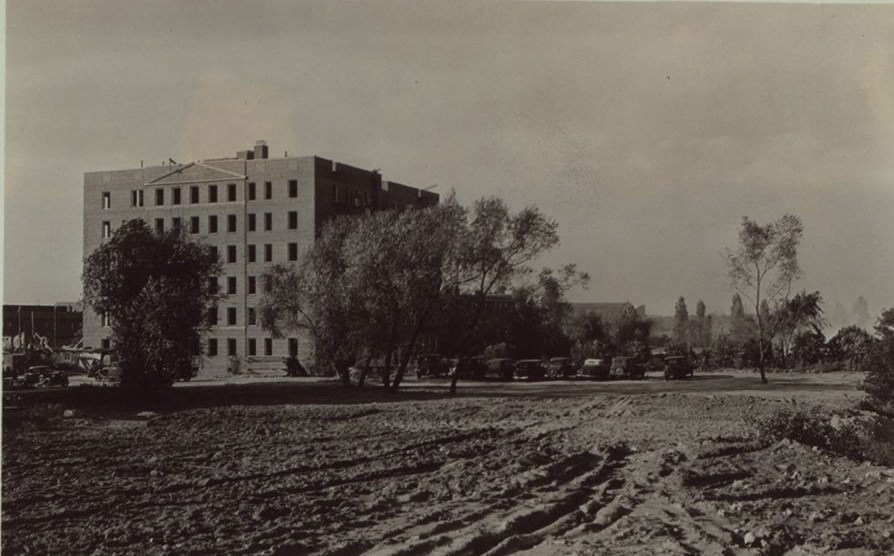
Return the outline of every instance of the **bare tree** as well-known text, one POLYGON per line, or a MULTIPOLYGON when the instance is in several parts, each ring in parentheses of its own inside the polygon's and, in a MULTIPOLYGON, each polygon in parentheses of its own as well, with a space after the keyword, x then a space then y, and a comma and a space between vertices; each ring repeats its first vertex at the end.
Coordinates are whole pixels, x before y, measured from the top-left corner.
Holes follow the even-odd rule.
POLYGON ((797 256, 797 251, 803 232, 803 227, 800 219, 793 215, 787 214, 777 221, 762 226, 744 216, 739 231, 739 242, 735 249, 727 249, 726 253, 729 278, 733 287, 753 305, 757 323, 759 353, 758 364, 763 384, 767 382, 765 367, 766 338, 767 324, 763 315, 762 304, 788 297, 792 284, 801 274, 797 256))

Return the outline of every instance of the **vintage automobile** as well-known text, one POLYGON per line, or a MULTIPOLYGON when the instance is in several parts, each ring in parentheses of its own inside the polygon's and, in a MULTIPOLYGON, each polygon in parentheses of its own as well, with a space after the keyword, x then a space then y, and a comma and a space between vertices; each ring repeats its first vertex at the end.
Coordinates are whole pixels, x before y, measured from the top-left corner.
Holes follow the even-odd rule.
POLYGON ((688 357, 684 356, 668 356, 664 358, 664 376, 665 380, 678 379, 686 378, 688 376, 692 376, 694 371, 694 367, 688 357))
POLYGON ((635 357, 622 356, 612 358, 610 374, 610 378, 632 378, 641 379, 645 378, 645 368, 635 357))
POLYGON ((547 370, 539 359, 527 359, 523 360, 520 360, 515 363, 515 370, 513 376, 514 380, 523 380, 532 381, 543 380, 546 376, 547 370))
POLYGON ((606 380, 609 378, 611 368, 609 360, 606 358, 591 358, 585 360, 581 368, 577 372, 577 377, 584 379, 606 380))
POLYGON ((552 379, 562 379, 573 378, 576 374, 574 367, 569 357, 554 357, 550 359, 548 370, 548 376, 552 379))
POLYGON ((485 378, 491 378, 501 380, 512 380, 515 372, 515 365, 512 359, 505 358, 495 358, 487 361, 486 364, 485 378))
POLYGON ((443 377, 448 375, 448 365, 439 354, 429 353, 427 354, 420 354, 416 356, 415 363, 415 373, 417 378, 430 377, 443 377))
POLYGON ((22 377, 22 386, 28 388, 53 387, 67 387, 70 383, 67 375, 64 371, 57 370, 45 365, 30 366, 22 377))

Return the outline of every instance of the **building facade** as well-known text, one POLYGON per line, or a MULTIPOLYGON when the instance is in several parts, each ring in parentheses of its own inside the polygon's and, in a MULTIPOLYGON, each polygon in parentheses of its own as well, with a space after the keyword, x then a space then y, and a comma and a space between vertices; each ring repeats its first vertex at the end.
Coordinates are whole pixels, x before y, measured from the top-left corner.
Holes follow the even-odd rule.
MULTIPOLYGON (((261 329, 256 308, 263 293, 262 274, 274 264, 297 264, 302 253, 311 245, 325 221, 340 215, 357 215, 369 211, 437 205, 438 194, 394 182, 384 181, 378 170, 365 170, 316 156, 270 158, 267 144, 259 140, 252 150, 238 152, 236 157, 113 171, 87 172, 84 178, 84 254, 89 255, 125 221, 140 218, 155 230, 177 228, 200 239, 217 251, 224 268, 218 285, 226 297, 218 304, 215 323, 203 340, 203 368, 223 370, 234 355, 250 363, 295 355, 309 364, 313 361, 313 344, 304 336, 275 339, 261 329)), ((83 319, 84 345, 99 347, 110 346, 111 320, 85 307, 83 319)))

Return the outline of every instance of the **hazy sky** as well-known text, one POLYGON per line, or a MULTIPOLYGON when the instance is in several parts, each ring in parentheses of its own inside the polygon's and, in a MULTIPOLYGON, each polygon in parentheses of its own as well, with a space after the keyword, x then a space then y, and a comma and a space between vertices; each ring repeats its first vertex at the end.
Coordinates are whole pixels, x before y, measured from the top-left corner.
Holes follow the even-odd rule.
POLYGON ((6 149, 4 300, 8 303, 77 300, 81 291, 83 172, 138 167, 141 159, 153 164, 227 156, 266 138, 274 156, 315 154, 362 167, 382 169, 385 179, 455 191, 464 204, 484 195, 500 195, 516 208, 533 203, 560 222, 561 245, 542 264, 577 263, 594 277, 588 291, 573 296, 582 300, 644 303, 651 314, 672 314, 676 297, 685 296, 692 312, 699 297, 711 312, 727 312, 731 293, 724 271, 723 247, 734 245, 743 214, 765 223, 792 211, 804 220, 802 287, 850 307, 859 294, 868 298, 872 314, 894 302, 894 6, 599 3, 518 3, 159 1, 129 2, 9 0, 7 7, 6 149))

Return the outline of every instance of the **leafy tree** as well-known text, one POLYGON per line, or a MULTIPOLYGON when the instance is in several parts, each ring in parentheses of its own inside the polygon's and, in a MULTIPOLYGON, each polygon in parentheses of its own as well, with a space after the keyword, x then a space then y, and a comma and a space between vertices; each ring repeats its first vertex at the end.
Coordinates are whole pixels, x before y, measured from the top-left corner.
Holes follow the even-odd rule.
POLYGON ((152 388, 168 386, 190 368, 192 358, 200 353, 201 334, 207 329, 209 311, 220 298, 216 285, 221 269, 221 262, 207 247, 176 230, 169 230, 160 234, 154 233, 143 220, 130 220, 124 224, 106 241, 86 258, 82 277, 85 302, 98 313, 110 315, 112 323, 112 343, 120 358, 124 372, 122 384, 129 387, 152 388))
POLYGON ((357 221, 349 216, 327 222, 319 236, 303 256, 299 267, 276 265, 261 276, 265 287, 258 309, 262 328, 281 338, 289 330, 307 332, 313 340, 316 360, 312 365, 318 369, 329 369, 339 377, 344 385, 350 385, 348 370, 358 352, 360 332, 355 325, 364 321, 345 278, 347 263, 344 254, 344 244, 356 228, 357 221))
POLYGON ((862 328, 855 325, 851 325, 842 328, 829 340, 828 345, 829 358, 844 363, 848 370, 861 369, 873 342, 873 337, 862 328))
POLYGON ((690 339, 689 337, 690 327, 688 311, 684 297, 680 296, 675 304, 674 324, 672 338, 675 343, 685 344, 689 344, 690 339))
POLYGON ((696 315, 691 328, 691 334, 692 342, 701 347, 707 347, 711 345, 712 327, 712 321, 711 317, 706 315, 706 307, 703 301, 699 300, 696 306, 696 315))
POLYGON ((809 331, 822 336, 822 329, 827 324, 823 316, 822 299, 819 291, 809 293, 802 291, 789 299, 781 300, 777 303, 777 308, 767 320, 769 324, 769 328, 778 339, 780 355, 784 362, 790 354, 796 336, 809 331))
POLYGON ((879 339, 873 343, 867 355, 864 365, 866 372, 863 384, 863 388, 870 397, 871 402, 875 405, 890 409, 894 406, 894 308, 890 308, 883 311, 876 324, 875 329, 879 339))
MULTIPOLYGON (((459 340, 456 350, 458 354, 465 354, 477 330, 488 296, 509 287, 513 279, 530 273, 529 263, 536 257, 555 246, 559 241, 556 221, 545 217, 537 208, 529 207, 513 214, 502 199, 491 197, 477 200, 470 211, 468 223, 461 236, 457 260, 457 289, 460 294, 470 295, 473 300, 469 318, 464 327, 466 334, 459 340)), ((455 393, 458 376, 453 376, 451 383, 451 393, 455 393)))
POLYGON ((740 343, 728 334, 720 334, 714 340, 712 344, 711 355, 711 365, 716 368, 735 367, 741 350, 740 343))
POLYGON ((791 346, 791 355, 796 361, 799 366, 813 365, 822 362, 826 354, 826 344, 825 337, 820 330, 803 330, 794 336, 791 346))
POLYGON ((758 343, 758 365, 762 382, 766 383, 767 323, 761 310, 762 302, 772 302, 787 294, 794 280, 800 276, 801 272, 797 256, 797 249, 803 233, 803 227, 799 218, 791 214, 787 214, 775 222, 762 226, 744 216, 740 229, 738 246, 734 249, 727 249, 727 262, 729 279, 734 288, 751 302, 757 316, 758 343))
POLYGON ((634 307, 628 304, 624 309, 619 317, 611 323, 612 340, 617 351, 625 355, 634 355, 642 352, 644 348, 648 350, 652 325, 652 320, 641 317, 634 307))

